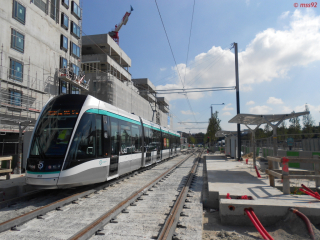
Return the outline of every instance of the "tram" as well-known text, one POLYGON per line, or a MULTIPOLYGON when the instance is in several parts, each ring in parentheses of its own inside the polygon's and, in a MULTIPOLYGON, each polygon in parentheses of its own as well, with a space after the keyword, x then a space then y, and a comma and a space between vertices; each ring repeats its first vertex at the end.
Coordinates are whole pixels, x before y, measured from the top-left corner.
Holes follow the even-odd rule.
POLYGON ((161 161, 176 155, 180 152, 180 135, 175 132, 104 102, 90 95, 77 95, 70 94, 53 97, 42 110, 35 126, 32 136, 27 158, 26 173, 26 184, 45 189, 67 188, 107 181, 125 174, 161 161))

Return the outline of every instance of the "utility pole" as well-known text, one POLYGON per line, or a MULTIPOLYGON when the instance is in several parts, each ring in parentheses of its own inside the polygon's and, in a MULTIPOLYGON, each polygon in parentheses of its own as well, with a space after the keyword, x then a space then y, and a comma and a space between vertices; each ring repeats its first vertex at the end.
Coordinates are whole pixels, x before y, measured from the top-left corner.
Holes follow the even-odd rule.
POLYGON ((19 124, 19 130, 18 147, 18 160, 15 172, 17 174, 21 174, 22 162, 23 158, 22 160, 22 134, 24 130, 28 127, 28 125, 33 123, 34 122, 30 120, 30 121, 21 122, 17 123, 19 124))
POLYGON ((212 105, 210 106, 211 108, 211 119, 213 116, 213 112, 212 105))
MULTIPOLYGON (((234 43, 235 57, 235 66, 236 84, 236 94, 237 110, 237 114, 240 114, 240 107, 239 90, 239 79, 238 62, 238 47, 237 43, 234 43)), ((237 128, 238 146, 238 160, 242 159, 241 158, 241 135, 240 124, 237 124, 237 128)))

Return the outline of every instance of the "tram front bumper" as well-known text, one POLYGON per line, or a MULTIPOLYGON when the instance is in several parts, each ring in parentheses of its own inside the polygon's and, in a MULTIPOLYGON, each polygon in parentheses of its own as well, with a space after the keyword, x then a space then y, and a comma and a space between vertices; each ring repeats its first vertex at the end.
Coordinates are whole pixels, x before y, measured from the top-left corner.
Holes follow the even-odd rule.
POLYGON ((31 185, 36 188, 41 189, 54 189, 58 188, 57 184, 58 180, 58 178, 36 178, 26 177, 26 184, 31 185))

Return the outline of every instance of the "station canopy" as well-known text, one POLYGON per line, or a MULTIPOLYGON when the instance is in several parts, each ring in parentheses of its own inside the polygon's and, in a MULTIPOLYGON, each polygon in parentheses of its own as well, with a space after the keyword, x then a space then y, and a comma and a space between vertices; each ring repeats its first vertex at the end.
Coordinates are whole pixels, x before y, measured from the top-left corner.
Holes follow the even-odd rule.
POLYGON ((268 121, 272 123, 273 122, 278 122, 297 117, 309 114, 310 113, 309 111, 305 111, 305 112, 292 113, 286 114, 272 114, 268 115, 254 114, 238 114, 230 120, 227 122, 231 123, 235 123, 249 125, 257 125, 268 124, 268 121))

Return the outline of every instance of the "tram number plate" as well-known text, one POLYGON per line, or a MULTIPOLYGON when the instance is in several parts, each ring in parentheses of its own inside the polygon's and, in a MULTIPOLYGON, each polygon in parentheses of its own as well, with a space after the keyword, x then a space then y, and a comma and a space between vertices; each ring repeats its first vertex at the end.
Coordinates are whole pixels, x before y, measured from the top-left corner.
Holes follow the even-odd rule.
POLYGON ((41 178, 43 176, 41 175, 37 175, 37 177, 41 178))

